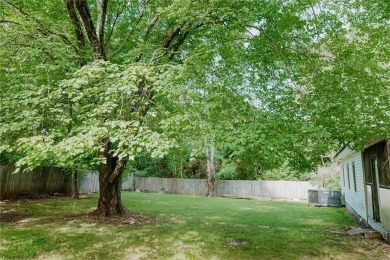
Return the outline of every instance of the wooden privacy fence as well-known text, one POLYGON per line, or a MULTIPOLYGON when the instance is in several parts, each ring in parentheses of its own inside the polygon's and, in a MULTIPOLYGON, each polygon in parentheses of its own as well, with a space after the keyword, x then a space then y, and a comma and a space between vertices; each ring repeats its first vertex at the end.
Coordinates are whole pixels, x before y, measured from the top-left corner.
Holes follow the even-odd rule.
MULTIPOLYGON (((29 173, 24 173, 20 172, 14 173, 15 167, 11 165, 0 165, 0 200, 15 198, 23 194, 49 194, 56 193, 67 194, 70 189, 71 176, 60 169, 49 167, 39 167, 29 173)), ((257 197, 281 199, 292 199, 307 200, 307 194, 309 189, 318 189, 319 187, 308 182, 294 181, 253 181, 231 180, 216 181, 215 190, 215 196, 252 197, 257 197)), ((162 192, 172 194, 180 194, 204 196, 207 194, 207 184, 205 179, 156 178, 152 177, 134 177, 130 176, 122 184, 122 190, 138 189, 142 191, 155 192, 162 192)), ((98 172, 94 171, 90 171, 85 174, 81 175, 78 182, 79 194, 99 192, 98 172)))
MULTIPOLYGON (((9 199, 16 199, 24 194, 51 194, 55 193, 66 194, 70 193, 71 181, 71 175, 58 168, 50 167, 38 167, 32 171, 24 173, 20 171, 15 173, 15 168, 12 164, 7 165, 3 164, 0 167, 0 200, 9 199)), ((80 194, 99 192, 99 188, 98 173, 95 171, 89 171, 84 174, 79 175, 78 188, 80 194)), ((122 190, 131 190, 133 182, 131 176, 122 184, 122 190)))
POLYGON ((43 194, 60 193, 65 194, 69 191, 70 183, 70 175, 65 173, 63 170, 51 167, 38 167, 31 172, 18 172, 14 173, 15 169, 14 165, 0 165, 0 200, 16 198, 23 194, 43 194))
MULTIPOLYGON (((98 172, 94 171, 89 171, 85 174, 80 176, 78 184, 78 190, 80 194, 87 193, 92 193, 99 192, 99 176, 98 172)), ((132 176, 129 176, 122 184, 122 190, 129 190, 133 189, 133 181, 132 176)))
MULTIPOLYGON (((215 190, 215 196, 222 196, 247 197, 258 197, 280 199, 291 199, 308 200, 308 189, 319 189, 318 185, 311 184, 310 182, 296 181, 253 181, 231 180, 216 181, 215 190)), ((186 179, 170 178, 134 177, 134 187, 144 191, 153 192, 163 191, 164 193, 175 194, 181 194, 205 196, 207 193, 207 184, 205 179, 186 179)))
POLYGON ((244 181, 240 180, 230 181, 225 180, 217 183, 215 189, 217 195, 220 196, 226 195, 242 197, 259 197, 281 199, 291 199, 308 200, 308 189, 318 189, 319 187, 308 182, 298 181, 244 181))

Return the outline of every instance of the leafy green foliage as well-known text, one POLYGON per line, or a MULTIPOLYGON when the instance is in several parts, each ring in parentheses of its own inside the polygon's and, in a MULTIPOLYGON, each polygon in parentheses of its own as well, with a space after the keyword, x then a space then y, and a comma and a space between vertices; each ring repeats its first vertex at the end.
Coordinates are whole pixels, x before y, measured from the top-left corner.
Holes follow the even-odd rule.
POLYGON ((317 171, 313 173, 309 176, 311 181, 318 184, 321 187, 325 189, 332 190, 341 190, 341 187, 340 174, 337 166, 333 165, 324 165, 326 166, 322 166, 318 167, 317 171))
MULTIPOLYGON (((333 140, 337 140, 342 144, 353 140, 354 148, 360 150, 371 139, 384 139, 389 138, 390 121, 389 68, 389 41, 385 40, 390 31, 389 17, 385 13, 389 6, 382 1, 372 3, 357 1, 338 6, 340 12, 344 14, 342 19, 346 19, 345 31, 336 34, 332 34, 318 41, 316 49, 321 56, 313 62, 313 70, 307 70, 308 75, 300 80, 300 84, 306 87, 301 95, 302 99, 298 101, 303 108, 304 114, 318 128, 326 129, 333 140), (353 11, 348 13, 347 9, 353 11)), ((326 23, 327 16, 318 16, 318 23, 326 23)))
MULTIPOLYGON (((36 126, 38 135, 28 136, 17 140, 17 152, 27 155, 16 165, 29 165, 33 167, 50 163, 67 168, 72 167, 74 162, 86 162, 93 166, 100 162, 95 155, 101 145, 101 140, 108 138, 115 144, 114 155, 121 159, 125 157, 131 160, 141 151, 149 151, 154 157, 161 156, 165 153, 164 149, 169 149, 173 145, 164 136, 141 123, 149 118, 140 117, 137 111, 129 111, 128 107, 123 104, 127 102, 137 103, 138 106, 148 106, 148 101, 139 100, 143 97, 134 94, 139 91, 138 83, 143 80, 148 82, 145 92, 158 91, 159 85, 164 84, 154 74, 161 75, 161 68, 153 68, 142 66, 129 66, 123 67, 105 62, 100 62, 84 67, 75 73, 73 78, 63 81, 57 86, 47 86, 44 90, 48 108, 45 112, 45 117, 50 118, 50 123, 46 124, 42 123, 36 126)), ((3 132, 5 136, 14 130, 11 125, 4 125, 3 132)), ((39 108, 30 107, 30 111, 35 114, 39 114, 39 108)), ((18 123, 27 127, 22 119, 18 122, 14 118, 14 124, 18 123)), ((148 115, 153 118, 153 111, 148 115)))
MULTIPOLYGON (((106 142, 112 143, 110 154, 119 159, 132 161, 145 155, 160 158, 146 166, 142 170, 160 163, 171 176, 189 176, 192 170, 185 170, 185 164, 198 167, 200 173, 201 154, 212 146, 222 154, 220 177, 235 178, 254 179, 259 172, 279 167, 286 161, 300 171, 314 169, 321 155, 352 140, 357 149, 361 149, 364 143, 373 138, 389 138, 389 42, 384 40, 389 34, 388 5, 383 1, 357 1, 337 2, 317 0, 313 1, 228 1, 222 0, 202 1, 109 1, 103 35, 99 46, 95 46, 88 33, 97 33, 84 27, 81 39, 75 32, 76 23, 67 15, 66 6, 63 1, 4 0, 2 4, 2 16, 0 32, 0 80, 1 84, 0 131, 0 155, 5 160, 18 161, 18 165, 27 165, 31 168, 40 165, 53 165, 69 168, 95 168, 103 159, 99 153, 106 142), (180 153, 191 146, 196 163, 189 162, 188 152, 180 153)), ((96 3, 85 1, 93 17, 98 17, 99 11, 96 3)))
POLYGON ((303 173, 296 170, 292 168, 288 165, 288 162, 284 162, 281 167, 264 171, 257 178, 257 179, 262 180, 275 180, 294 181, 304 181, 309 180, 309 178, 308 173, 303 173))
POLYGON ((218 180, 225 179, 223 180, 231 179, 231 180, 236 178, 236 169, 237 167, 235 163, 229 162, 223 161, 223 162, 218 173, 217 173, 215 177, 217 181, 218 180))
POLYGON ((153 158, 148 154, 143 153, 136 157, 134 161, 129 163, 126 172, 135 174, 135 176, 146 177, 154 177, 177 178, 203 178, 206 176, 205 163, 204 157, 192 157, 190 148, 182 149, 180 145, 177 149, 171 149, 163 158, 153 158))

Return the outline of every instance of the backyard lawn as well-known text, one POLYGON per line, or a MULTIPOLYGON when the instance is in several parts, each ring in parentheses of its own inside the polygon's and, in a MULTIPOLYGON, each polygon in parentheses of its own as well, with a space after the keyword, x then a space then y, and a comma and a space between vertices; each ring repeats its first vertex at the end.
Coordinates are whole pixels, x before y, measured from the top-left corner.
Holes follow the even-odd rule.
POLYGON ((309 259, 313 258, 360 259, 390 259, 389 245, 377 240, 373 241, 363 240, 345 235, 344 228, 351 225, 356 225, 343 208, 324 208, 308 207, 305 203, 295 202, 261 201, 220 198, 210 199, 200 197, 160 194, 137 193, 123 192, 122 197, 125 206, 137 215, 129 215, 125 218, 107 222, 98 221, 84 213, 91 212, 97 204, 97 196, 93 195, 76 201, 65 198, 6 202, 1 202, 0 247, 0 259, 179 259, 309 259))

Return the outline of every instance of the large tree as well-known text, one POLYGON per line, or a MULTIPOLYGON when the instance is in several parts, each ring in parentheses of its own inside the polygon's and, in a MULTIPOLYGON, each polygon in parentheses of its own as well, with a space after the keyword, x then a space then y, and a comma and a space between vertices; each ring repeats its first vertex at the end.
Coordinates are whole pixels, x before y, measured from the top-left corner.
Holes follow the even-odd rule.
MULTIPOLYGON (((261 96, 261 108, 276 115, 281 106, 273 106, 271 100, 287 101, 285 106, 291 115, 294 101, 286 97, 296 96, 297 84, 308 83, 299 80, 313 72, 314 61, 323 56, 323 52, 314 51, 326 37, 334 36, 335 40, 326 44, 337 42, 337 35, 343 35, 344 16, 338 19, 336 4, 326 1, 272 1, 264 0, 242 1, 208 0, 138 0, 134 1, 84 0, 51 0, 44 1, 22 0, 2 0, 0 43, 1 94, 0 123, 1 153, 17 154, 19 166, 55 165, 69 168, 86 161, 99 167, 100 196, 96 213, 106 216, 124 213, 120 195, 121 177, 127 162, 142 152, 148 152, 155 156, 162 156, 174 143, 174 138, 159 119, 174 116, 160 104, 172 98, 169 90, 185 89, 198 79, 213 79, 213 69, 218 68, 218 76, 238 93, 245 94, 247 102, 261 96), (325 22, 319 22, 317 12, 322 15, 325 22)), ((277 131, 287 132, 282 123, 277 131)))
MULTIPOLYGON (((371 139, 390 139, 390 54, 389 50, 390 44, 388 37, 390 33, 389 4, 384 1, 369 2, 365 1, 351 2, 337 7, 342 15, 342 19, 348 21, 345 26, 346 30, 343 34, 339 33, 319 40, 316 49, 322 52, 322 57, 313 62, 314 71, 310 71, 307 78, 300 82, 306 86, 302 99, 302 104, 304 112, 316 126, 326 129, 331 133, 332 138, 342 144, 350 143, 355 149, 362 149, 371 139)), ((327 18, 319 14, 316 18, 319 23, 325 23, 327 18)))

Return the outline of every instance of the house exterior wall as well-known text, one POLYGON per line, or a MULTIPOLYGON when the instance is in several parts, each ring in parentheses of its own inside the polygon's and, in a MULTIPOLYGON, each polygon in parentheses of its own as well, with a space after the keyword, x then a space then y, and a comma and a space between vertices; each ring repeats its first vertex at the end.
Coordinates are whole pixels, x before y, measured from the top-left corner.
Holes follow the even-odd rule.
POLYGON ((368 222, 373 228, 381 232, 384 238, 389 241, 390 239, 390 164, 390 143, 387 141, 380 141, 367 146, 363 153, 363 163, 365 175, 367 192, 368 222))
POLYGON ((380 193, 380 202, 381 210, 382 224, 384 228, 390 231, 390 189, 382 188, 379 189, 380 193))
POLYGON ((390 242, 390 188, 389 184, 390 172, 390 143, 382 142, 370 143, 366 148, 363 153, 353 151, 348 148, 343 148, 334 158, 340 162, 340 169, 342 193, 345 199, 347 209, 362 221, 369 224, 373 228, 381 233, 384 239, 390 242))
POLYGON ((342 193, 348 206, 352 208, 360 217, 367 221, 367 208, 366 204, 365 191, 365 186, 361 153, 355 152, 351 152, 348 156, 341 161, 340 165, 341 181, 342 193))
MULTIPOLYGON (((390 242, 390 189, 382 188, 379 189, 380 202, 380 206, 381 222, 376 222, 369 214, 368 220, 368 224, 372 227, 380 232, 386 241, 390 242)), ((372 208, 371 211, 372 213, 372 208)))

